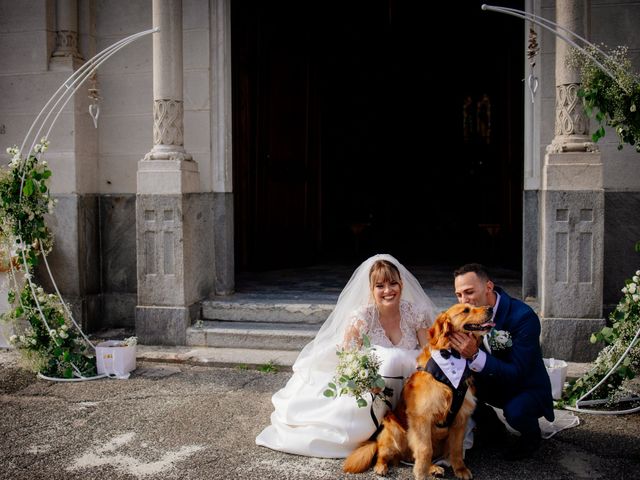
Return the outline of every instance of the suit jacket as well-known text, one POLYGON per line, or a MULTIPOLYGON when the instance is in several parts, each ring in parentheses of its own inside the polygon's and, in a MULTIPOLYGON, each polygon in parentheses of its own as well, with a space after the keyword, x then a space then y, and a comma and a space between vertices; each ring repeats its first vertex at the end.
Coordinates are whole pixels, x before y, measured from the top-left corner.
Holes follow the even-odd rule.
POLYGON ((501 297, 494 319, 496 329, 510 332, 513 346, 504 349, 494 350, 488 356, 483 370, 475 374, 479 399, 499 398, 501 404, 517 395, 526 391, 536 399, 540 407, 539 415, 553 421, 553 404, 550 380, 543 361, 539 340, 541 329, 539 318, 533 310, 523 302, 510 296, 499 287, 494 287, 501 297))

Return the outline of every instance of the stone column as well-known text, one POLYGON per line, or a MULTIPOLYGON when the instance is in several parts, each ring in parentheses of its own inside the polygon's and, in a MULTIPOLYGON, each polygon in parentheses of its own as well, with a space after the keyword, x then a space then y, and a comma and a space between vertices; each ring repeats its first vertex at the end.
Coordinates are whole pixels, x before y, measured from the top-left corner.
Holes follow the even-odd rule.
POLYGON ((82 60, 78 47, 78 7, 77 0, 56 0, 56 45, 52 56, 55 64, 68 64, 75 69, 79 66, 82 60))
POLYGON ((153 38, 153 66, 154 114, 153 149, 138 163, 136 213, 136 225, 138 300, 136 311, 136 333, 143 344, 184 345, 188 326, 198 317, 199 303, 213 288, 213 248, 211 241, 213 210, 205 195, 200 194, 200 181, 197 165, 183 147, 183 117, 182 0, 153 0, 153 25, 160 28, 153 38))
POLYGON ((182 193, 200 191, 198 167, 184 148, 183 67, 182 14, 182 2, 178 0, 153 0, 153 25, 161 30, 153 35, 153 89, 154 97, 153 148, 138 165, 138 193, 182 193))
POLYGON ((211 85, 212 165, 215 225, 214 234, 215 260, 215 294, 220 295, 228 295, 234 292, 234 227, 232 173, 232 128, 231 65, 231 41, 230 0, 211 0, 210 30, 211 34, 211 85))
MULTIPOLYGON (((556 104, 555 137, 547 149, 543 170, 540 220, 541 224, 540 275, 540 309, 543 325, 542 339, 545 356, 581 361, 591 360, 600 348, 589 343, 590 334, 602 327, 603 271, 604 211, 603 171, 600 154, 588 136, 589 124, 577 94, 580 84, 579 72, 566 66, 565 58, 569 48, 562 39, 556 38, 556 104)), ((587 3, 580 0, 557 0, 556 5, 556 22, 581 36, 587 37, 587 3)))

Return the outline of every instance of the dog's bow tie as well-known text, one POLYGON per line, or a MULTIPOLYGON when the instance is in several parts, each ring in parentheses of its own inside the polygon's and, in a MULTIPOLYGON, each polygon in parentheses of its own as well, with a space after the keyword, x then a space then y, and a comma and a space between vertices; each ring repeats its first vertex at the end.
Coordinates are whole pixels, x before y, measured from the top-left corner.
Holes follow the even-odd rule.
POLYGON ((456 358, 461 358, 460 353, 456 350, 454 349, 448 350, 443 349, 439 351, 442 358, 447 359, 448 359, 452 356, 456 358))

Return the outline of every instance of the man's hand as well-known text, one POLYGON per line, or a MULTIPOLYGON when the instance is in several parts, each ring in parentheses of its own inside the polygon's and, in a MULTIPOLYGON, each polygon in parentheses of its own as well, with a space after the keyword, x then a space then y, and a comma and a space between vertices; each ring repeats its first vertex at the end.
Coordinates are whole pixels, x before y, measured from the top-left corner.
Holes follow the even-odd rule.
POLYGON ((451 347, 458 351, 461 355, 463 357, 468 359, 473 357, 477 353, 479 349, 477 345, 477 341, 474 335, 470 333, 468 334, 458 332, 454 332, 450 337, 450 341, 451 347))

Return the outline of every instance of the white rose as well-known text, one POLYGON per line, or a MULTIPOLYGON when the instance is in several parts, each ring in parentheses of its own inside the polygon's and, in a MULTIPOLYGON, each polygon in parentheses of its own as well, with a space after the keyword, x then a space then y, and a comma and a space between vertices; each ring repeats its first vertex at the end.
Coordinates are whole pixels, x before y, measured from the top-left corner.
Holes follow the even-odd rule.
POLYGON ((637 285, 634 283, 630 283, 628 286, 628 292, 632 294, 636 293, 637 289, 637 285))
POLYGON ((15 343, 18 339, 17 335, 13 334, 15 335, 11 335, 9 339, 10 343, 15 343))
POLYGON ((621 289, 622 293, 626 294, 627 292, 628 294, 628 290, 626 286, 621 289))
POLYGON ((639 294, 636 294, 632 295, 632 298, 634 302, 639 302, 640 300, 640 296, 639 294))

